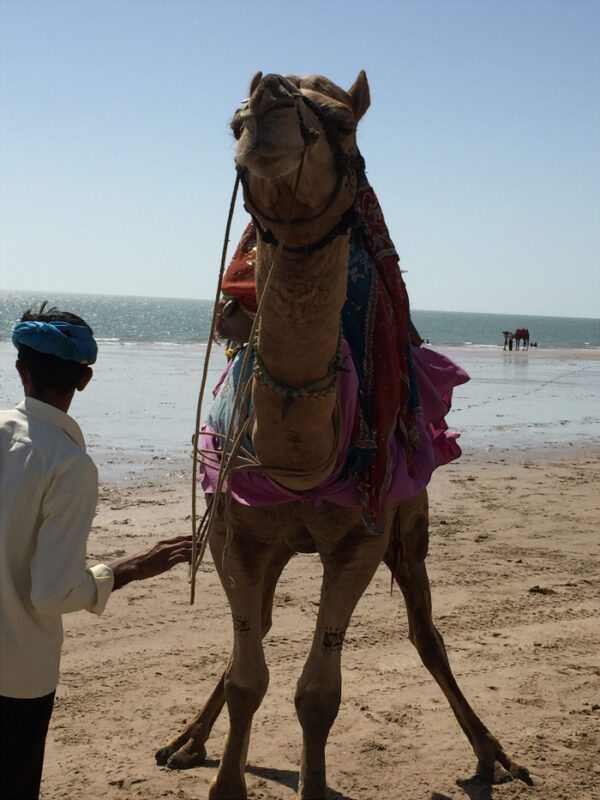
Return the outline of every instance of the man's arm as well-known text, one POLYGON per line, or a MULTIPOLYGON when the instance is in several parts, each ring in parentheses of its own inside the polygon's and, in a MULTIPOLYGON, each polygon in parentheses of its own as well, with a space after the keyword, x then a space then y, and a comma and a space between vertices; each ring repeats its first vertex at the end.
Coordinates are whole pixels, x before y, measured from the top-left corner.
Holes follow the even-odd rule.
POLYGON ((170 569, 178 563, 190 562, 192 551, 192 536, 180 536, 167 540, 163 540, 141 552, 109 564, 114 576, 113 592, 132 581, 143 580, 160 574, 170 569))

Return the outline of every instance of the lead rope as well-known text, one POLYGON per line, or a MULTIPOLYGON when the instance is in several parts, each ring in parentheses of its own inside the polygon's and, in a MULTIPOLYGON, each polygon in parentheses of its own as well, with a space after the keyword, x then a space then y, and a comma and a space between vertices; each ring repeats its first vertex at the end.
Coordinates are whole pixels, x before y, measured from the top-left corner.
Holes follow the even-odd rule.
POLYGON ((197 477, 199 441, 202 407, 208 374, 208 370, 212 346, 215 337, 217 317, 217 310, 221 292, 222 281, 225 267, 227 248, 240 179, 238 175, 234 184, 225 233, 216 294, 210 332, 204 363, 202 379, 197 404, 194 435, 192 441, 193 445, 192 490, 192 551, 190 576, 191 586, 191 596, 190 603, 194 604, 195 594, 195 574, 199 565, 198 558, 198 544, 200 529, 207 515, 205 511, 200 525, 197 529, 197 477))
MULTIPOLYGON (((193 532, 191 565, 189 581, 191 585, 190 606, 195 602, 195 583, 197 572, 202 562, 212 527, 220 504, 219 499, 226 479, 225 515, 227 526, 227 535, 224 556, 230 539, 231 476, 236 467, 237 458, 252 418, 242 415, 242 408, 246 403, 252 384, 251 380, 244 388, 243 381, 239 382, 234 397, 232 413, 227 432, 223 442, 218 476, 213 498, 197 528, 197 505, 196 501, 198 460, 202 403, 207 378, 209 358, 216 327, 217 311, 223 276, 232 217, 240 179, 238 174, 234 187, 226 229, 209 343, 206 354, 202 381, 197 407, 195 432, 193 438, 192 513, 192 528, 193 532), (235 421, 239 409, 239 420, 235 421)), ((241 376, 245 375, 258 328, 263 306, 268 293, 272 277, 279 263, 284 246, 286 233, 292 216, 306 152, 306 145, 302 153, 291 200, 289 213, 284 225, 281 241, 278 243, 274 258, 265 281, 251 329, 240 372, 241 376)), ((260 468, 259 461, 244 458, 250 463, 241 464, 237 469, 260 468)))

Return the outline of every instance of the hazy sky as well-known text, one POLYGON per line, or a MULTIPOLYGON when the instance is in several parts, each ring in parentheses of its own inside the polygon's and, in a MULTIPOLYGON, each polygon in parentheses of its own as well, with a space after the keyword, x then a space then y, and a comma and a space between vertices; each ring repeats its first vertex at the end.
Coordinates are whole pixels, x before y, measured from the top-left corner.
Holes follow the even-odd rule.
MULTIPOLYGON (((423 309, 579 316, 600 316, 600 2, 593 0, 271 0, 0 0, 0 288, 205 298, 213 298, 227 212, 234 180, 233 141, 228 125, 255 72, 323 73, 347 89, 364 67, 371 85, 372 105, 359 127, 359 143, 402 262, 413 308, 423 309)), ((242 230, 243 210, 236 220, 235 240, 242 230)))

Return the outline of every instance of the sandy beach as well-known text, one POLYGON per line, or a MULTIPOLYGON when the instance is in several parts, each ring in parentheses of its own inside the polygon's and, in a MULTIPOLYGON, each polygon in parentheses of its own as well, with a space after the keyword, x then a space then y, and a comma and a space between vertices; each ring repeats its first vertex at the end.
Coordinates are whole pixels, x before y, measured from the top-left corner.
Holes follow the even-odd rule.
MULTIPOLYGON (((436 619, 462 690, 507 750, 532 771, 534 787, 515 782, 495 787, 456 783, 473 775, 474 757, 443 696, 408 641, 401 594, 396 588, 390 597, 389 572, 382 566, 359 604, 348 633, 343 660, 343 702, 328 744, 328 780, 331 800, 486 800, 529 798, 533 800, 597 800, 600 796, 600 666, 598 660, 600 592, 600 538, 598 534, 600 465, 599 452, 556 452, 548 457, 511 460, 480 452, 437 471, 431 484, 431 541, 428 561, 436 619)), ((74 798, 113 800, 168 797, 188 800, 204 798, 220 757, 226 726, 223 714, 207 744, 207 765, 183 773, 155 766, 153 754, 199 709, 225 665, 232 640, 228 606, 209 557, 198 575, 196 606, 190 607, 186 568, 182 566, 161 577, 117 592, 100 619, 83 613, 67 616, 62 676, 49 735, 42 793, 43 799, 74 798)), ((273 628, 265 644, 271 679, 268 694, 255 719, 247 775, 250 797, 259 800, 294 798, 301 739, 292 698, 314 626, 321 568, 315 556, 296 556, 285 571, 276 594, 273 628)), ((89 545, 90 561, 108 560, 139 549, 154 540, 190 529, 190 478, 182 471, 161 482, 104 485, 89 545)))
MULTIPOLYGON (((496 787, 459 783, 473 774, 476 760, 443 695, 410 645, 400 589, 390 594, 389 571, 381 566, 358 606, 347 635, 343 659, 343 700, 328 746, 329 800, 600 800, 600 612, 600 406, 600 351, 563 349, 508 353, 497 347, 447 348, 442 350, 468 370, 472 380, 456 390, 448 425, 461 433, 462 459, 436 472, 430 485, 431 537, 428 567, 432 585, 434 614, 461 689, 506 750, 531 771, 534 787, 515 782, 496 787)), ((49 733, 42 791, 43 800, 122 800, 166 798, 204 800, 221 754, 226 730, 225 714, 219 719, 207 744, 207 764, 184 773, 156 767, 154 753, 200 709, 226 664, 232 640, 228 605, 209 556, 198 574, 196 604, 191 607, 185 566, 149 582, 129 585, 113 596, 102 618, 80 613, 66 616, 62 675, 49 733)), ((90 563, 115 559, 160 539, 191 531, 191 484, 189 452, 204 346, 106 345, 89 389, 74 401, 72 413, 81 424, 100 473, 101 497, 88 548, 90 563)), ((292 699, 313 632, 321 577, 320 563, 315 556, 296 556, 284 572, 275 598, 274 624, 265 646, 271 686, 254 724, 246 775, 252 800, 291 800, 296 794, 301 735, 292 699)), ((22 398, 10 342, 0 342, 0 401, 7 408, 22 398)), ((222 365, 218 356, 208 386, 215 384, 222 365)))

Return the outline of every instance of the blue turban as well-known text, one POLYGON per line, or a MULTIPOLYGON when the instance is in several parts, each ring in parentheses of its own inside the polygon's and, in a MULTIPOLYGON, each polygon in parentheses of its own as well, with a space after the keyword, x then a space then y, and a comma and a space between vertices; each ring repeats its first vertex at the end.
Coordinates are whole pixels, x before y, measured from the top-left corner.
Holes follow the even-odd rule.
POLYGON ((63 321, 44 322, 40 321, 26 321, 17 324, 13 330, 12 339, 14 346, 18 349, 20 345, 25 345, 41 353, 52 355, 68 361, 74 361, 80 364, 94 364, 97 356, 97 344, 89 328, 84 325, 78 325, 63 321))

